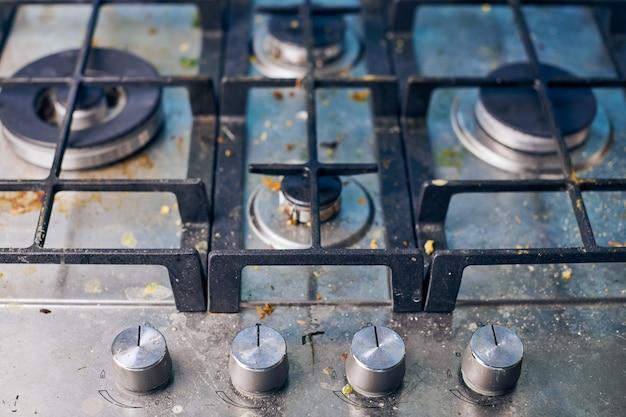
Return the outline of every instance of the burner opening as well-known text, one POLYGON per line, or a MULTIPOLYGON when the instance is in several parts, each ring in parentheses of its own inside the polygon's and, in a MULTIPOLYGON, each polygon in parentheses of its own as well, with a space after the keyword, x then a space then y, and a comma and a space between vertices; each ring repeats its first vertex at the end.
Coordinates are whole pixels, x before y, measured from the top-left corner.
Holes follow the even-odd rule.
MULTIPOLYGON (((290 220, 295 224, 308 224, 311 220, 311 204, 309 188, 309 180, 308 176, 300 175, 284 176, 281 185, 281 189, 279 195, 279 209, 288 215, 290 220)), ((341 198, 342 184, 340 178, 336 176, 324 176, 319 178, 318 183, 318 189, 320 213, 320 220, 324 222, 329 220, 339 213, 341 206, 341 198)))
MULTIPOLYGON (((530 153, 557 153, 558 145, 552 134, 549 120, 542 108, 538 93, 532 87, 520 88, 503 88, 485 87, 480 89, 475 108, 475 116, 480 127, 495 140, 512 149, 530 153)), ((569 149, 573 149, 583 144, 589 136, 590 127, 597 113, 596 99, 590 88, 580 89, 550 89, 547 94, 553 105, 554 114, 557 125, 569 149)), ((500 67, 488 75, 489 78, 507 80, 533 78, 532 67, 526 63, 516 63, 500 67)), ((551 65, 541 64, 540 69, 542 77, 546 79, 561 78, 574 78, 572 73, 551 65)))
MULTIPOLYGON (((126 103, 126 91, 120 87, 110 87, 104 88, 92 86, 87 86, 80 89, 72 120, 71 131, 77 131, 86 129, 110 120, 122 111, 126 103)), ((51 88, 42 90, 35 102, 36 112, 40 119, 57 128, 61 126, 66 114, 67 95, 69 91, 67 87, 51 88)))

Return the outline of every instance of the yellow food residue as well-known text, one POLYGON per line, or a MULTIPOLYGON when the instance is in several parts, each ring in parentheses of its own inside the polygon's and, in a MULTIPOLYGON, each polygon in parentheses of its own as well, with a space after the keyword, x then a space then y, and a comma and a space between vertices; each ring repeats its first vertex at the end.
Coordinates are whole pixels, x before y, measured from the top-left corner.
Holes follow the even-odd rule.
POLYGON ((366 90, 362 91, 356 91, 351 93, 351 98, 355 101, 360 102, 364 102, 368 100, 370 95, 370 92, 366 90))
POLYGON ((435 249, 435 241, 433 240, 427 240, 424 245, 424 250, 427 256, 428 254, 428 256, 432 255, 435 249))
POLYGON ((130 248, 134 248, 137 246, 138 242, 133 233, 131 232, 126 232, 122 235, 121 240, 121 244, 125 247, 130 248))
POLYGON ((570 269, 562 271, 561 276, 561 277, 564 281, 568 281, 572 279, 573 275, 572 270, 568 270, 570 269))
POLYGON ((276 192, 280 191, 281 187, 281 182, 277 180, 272 177, 266 176, 264 176, 261 180, 262 183, 268 190, 276 192))
POLYGON ((262 320, 273 313, 274 309, 273 305, 268 303, 266 303, 262 306, 257 306, 256 309, 257 316, 262 320))
POLYGON ((351 394, 353 393, 353 389, 350 384, 347 384, 343 386, 341 390, 342 394, 347 397, 351 394))
POLYGON ((379 247, 378 243, 376 239, 372 239, 370 242, 370 246, 369 244, 370 249, 378 249, 379 247))

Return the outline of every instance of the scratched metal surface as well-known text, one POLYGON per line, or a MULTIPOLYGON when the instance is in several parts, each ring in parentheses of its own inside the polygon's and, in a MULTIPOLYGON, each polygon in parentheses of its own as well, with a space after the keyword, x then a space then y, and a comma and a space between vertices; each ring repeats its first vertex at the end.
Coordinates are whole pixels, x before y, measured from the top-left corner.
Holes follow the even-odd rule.
MULTIPOLYGON (((389 299, 383 272, 372 275, 365 285, 359 285, 366 272, 356 268, 330 269, 303 282, 295 279, 273 286, 267 282, 290 274, 267 271, 244 281, 243 297, 248 300, 240 314, 230 315, 176 313, 165 271, 157 267, 1 266, 0 271, 0 382, 0 415, 93 416, 376 416, 615 416, 626 407, 626 311, 623 304, 607 298, 625 296, 623 265, 576 265, 477 267, 466 270, 461 291, 462 304, 451 314, 393 314, 384 302, 389 299), (251 402, 235 394, 227 379, 228 344, 238 330, 259 321, 254 304, 263 299, 308 301, 319 293, 321 303, 355 297, 368 302, 369 306, 278 306, 263 322, 278 329, 287 340, 291 371, 287 389, 268 401, 251 402), (351 334, 369 322, 389 326, 402 335, 407 345, 407 374, 402 391, 387 400, 370 402, 339 393, 346 380, 342 353, 348 350, 351 334), (508 396, 488 401, 470 394, 459 381, 460 355, 477 325, 492 322, 513 327, 524 341, 526 354, 518 388, 508 396), (117 389, 110 377, 110 344, 117 331, 140 322, 150 322, 166 335, 174 363, 174 381, 166 390, 147 396, 132 396, 117 389), (318 331, 325 333, 308 338, 304 335, 318 331), (571 279, 563 279, 566 270, 572 270, 571 279)), ((572 215, 562 208, 568 201, 559 195, 454 200, 448 222, 448 243, 454 247, 479 247, 576 244, 572 215)), ((506 33, 511 29, 509 17, 493 8, 488 13, 479 7, 455 12, 450 8, 421 10, 417 34, 422 72, 429 74, 483 74, 491 68, 486 57, 493 55, 492 63, 519 59, 521 50, 506 33), (459 41, 476 38, 489 47, 486 31, 494 32, 505 46, 498 53, 474 51, 459 41)), ((67 196, 56 208, 57 235, 49 244, 67 245, 103 242, 109 244, 173 246, 180 227, 172 198, 131 202, 135 214, 139 203, 150 222, 148 229, 129 216, 124 196, 67 196), (87 224, 94 214, 99 224, 114 223, 100 228, 87 224)), ((564 22, 559 11, 542 14, 528 9, 536 39, 552 47, 544 54, 578 72, 584 70, 597 75, 604 64, 601 51, 594 50, 584 59, 581 45, 598 46, 588 31, 578 30, 589 18, 579 11, 569 11, 564 22), (575 43, 551 31, 577 35, 575 43), (568 46, 567 54, 559 54, 559 43, 568 46)), ((290 101, 279 108, 271 91, 253 92, 248 128, 251 140, 260 140, 262 132, 278 146, 248 144, 259 156, 263 146, 272 151, 303 140, 303 122, 295 116, 300 109, 290 101)), ((371 158, 367 151, 360 155, 350 152, 356 141, 371 137, 366 103, 353 101, 345 90, 320 97, 320 115, 329 119, 334 111, 340 116, 319 126, 327 141, 341 131, 346 137, 333 156, 353 161, 371 158)), ((584 196, 599 243, 626 242, 624 195, 619 193, 584 196)), ((36 218, 36 201, 0 197, 0 244, 29 243, 36 218)), ((137 177, 184 176, 186 164, 162 138, 146 151, 163 153, 151 167, 142 159, 127 161, 137 177)), ((436 176, 444 178, 489 178, 506 176, 474 160, 459 148, 461 158, 440 158, 436 176)), ((449 105, 455 92, 437 92, 428 120, 433 145, 456 146, 449 122, 449 105)), ((128 25, 114 25, 116 42, 146 42, 152 36, 144 11, 128 10, 121 16, 128 25), (141 30, 147 37, 123 36, 141 30)), ((621 92, 605 91, 601 99, 620 135, 624 121, 621 92)), ((611 153, 597 169, 604 175, 624 175, 624 159, 611 153)), ((33 172, 13 157, 2 162, 2 177, 33 172)), ((187 124, 173 122, 172 132, 187 139, 189 123, 178 102, 171 107, 187 124)), ((42 25, 38 18, 21 16, 23 38, 42 25)), ((78 23, 47 31, 50 48, 69 36, 52 34, 78 27, 78 23)), ((123 177, 129 173, 120 164, 87 174, 123 177)), ((147 48, 148 58, 176 70, 168 57, 147 48)), ((0 65, 10 65, 21 56, 16 51, 0 65)), ((370 193, 378 194, 376 175, 372 175, 370 193)), ((284 158, 304 157, 295 150, 280 155, 284 158)), ((259 180, 248 175, 246 193, 259 180)), ((179 19, 188 23, 193 13, 185 11, 179 19)), ((59 9, 64 18, 81 15, 59 9)), ((14 38, 9 44, 27 49, 14 38)), ((611 151, 623 149, 624 138, 611 151)), ((105 45, 106 32, 97 39, 105 45)))

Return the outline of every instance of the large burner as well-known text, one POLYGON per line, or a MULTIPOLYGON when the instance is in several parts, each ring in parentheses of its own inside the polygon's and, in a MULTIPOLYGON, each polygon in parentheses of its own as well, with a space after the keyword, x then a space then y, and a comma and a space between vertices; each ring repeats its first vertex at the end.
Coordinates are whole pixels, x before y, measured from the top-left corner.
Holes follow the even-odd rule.
MULTIPOLYGON (((274 77, 297 77, 305 74, 307 67, 307 51, 305 45, 302 23, 299 17, 295 16, 273 15, 263 21, 253 38, 253 51, 256 57, 258 69, 267 76, 274 77)), ((342 16, 321 16, 313 18, 314 48, 313 52, 317 72, 324 74, 330 74, 349 69, 354 63, 358 57, 360 48, 359 40, 342 16)))
MULTIPOLYGON (((159 128, 162 120, 161 105, 161 88, 140 86, 114 87, 83 86, 80 90, 73 116, 70 137, 63 161, 63 169, 70 170, 90 168, 107 164, 126 157, 143 147, 152 139, 159 128)), ((66 113, 68 87, 11 86, 3 89, 0 95, 0 118, 2 122, 4 135, 19 157, 33 164, 43 167, 51 167, 60 128, 66 113)), ((154 67, 139 57, 117 49, 93 49, 86 70, 86 75, 158 77, 158 73, 154 67)), ((78 54, 78 50, 70 50, 47 56, 29 64, 15 73, 14 77, 71 77, 78 54)))
MULTIPOLYGON (((558 145, 552 134, 549 120, 543 111, 538 93, 531 87, 484 87, 477 91, 465 92, 458 97, 452 108, 452 124, 462 143, 476 156, 497 167, 512 172, 529 172, 542 175, 559 175, 560 163, 557 152, 558 145)), ((598 106, 592 90, 587 88, 572 88, 568 89, 550 88, 548 94, 553 106, 555 119, 577 169, 584 169, 598 161, 610 142, 610 127, 605 114, 598 106)), ((533 78, 532 68, 527 63, 515 63, 500 67, 487 76, 492 79, 509 80, 533 78)), ((544 64, 539 68, 544 79, 573 78, 572 74, 554 66, 544 64)))

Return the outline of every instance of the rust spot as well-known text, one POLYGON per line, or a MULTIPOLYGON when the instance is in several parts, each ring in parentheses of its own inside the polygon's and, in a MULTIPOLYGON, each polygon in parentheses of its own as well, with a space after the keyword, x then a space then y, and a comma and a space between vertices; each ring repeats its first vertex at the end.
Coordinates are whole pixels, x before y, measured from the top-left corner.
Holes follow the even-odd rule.
POLYGON ((10 192, 0 193, 0 207, 7 206, 11 214, 16 215, 27 213, 40 210, 42 206, 44 195, 43 191, 20 191, 16 192, 10 192))

